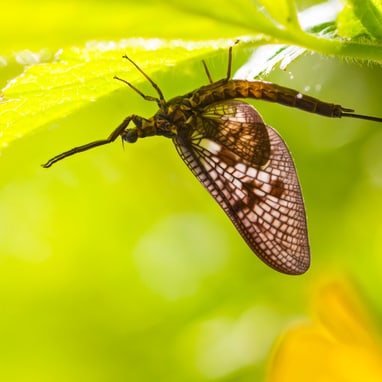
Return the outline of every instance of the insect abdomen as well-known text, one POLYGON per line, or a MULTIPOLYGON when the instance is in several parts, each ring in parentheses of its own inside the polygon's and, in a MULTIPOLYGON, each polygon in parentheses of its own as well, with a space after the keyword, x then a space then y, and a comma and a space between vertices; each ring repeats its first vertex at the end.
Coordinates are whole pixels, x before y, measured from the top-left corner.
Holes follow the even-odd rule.
POLYGON ((287 88, 268 82, 263 81, 231 80, 222 80, 215 83, 203 87, 194 92, 191 97, 192 102, 197 105, 203 107, 220 101, 238 98, 258 99, 278 103, 283 105, 300 109, 309 112, 330 117, 340 117, 344 109, 339 105, 323 102, 313 97, 301 93, 295 90, 287 88))

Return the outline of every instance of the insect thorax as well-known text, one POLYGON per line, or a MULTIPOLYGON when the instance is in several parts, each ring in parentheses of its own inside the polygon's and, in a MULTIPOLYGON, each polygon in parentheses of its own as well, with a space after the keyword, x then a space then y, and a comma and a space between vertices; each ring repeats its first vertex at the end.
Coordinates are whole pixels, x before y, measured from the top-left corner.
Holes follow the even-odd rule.
MULTIPOLYGON (((143 130, 151 131, 154 127, 156 131, 154 135, 164 136, 170 138, 172 138, 179 134, 182 134, 182 131, 187 130, 189 125, 193 122, 193 112, 187 104, 182 102, 182 97, 176 97, 168 102, 159 110, 155 114, 155 115, 148 120, 143 120, 142 127, 143 130)), ((150 135, 154 134, 145 134, 145 136, 150 135)))

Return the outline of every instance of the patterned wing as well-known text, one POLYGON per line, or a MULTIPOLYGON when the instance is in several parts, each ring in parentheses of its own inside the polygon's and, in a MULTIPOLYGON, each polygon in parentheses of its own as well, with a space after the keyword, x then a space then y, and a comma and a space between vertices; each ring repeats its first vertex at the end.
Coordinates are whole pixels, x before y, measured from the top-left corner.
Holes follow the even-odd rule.
POLYGON ((248 104, 238 101, 228 101, 210 105, 201 113, 196 114, 193 123, 182 129, 174 139, 179 154, 194 174, 224 210, 252 250, 269 266, 281 272, 289 274, 302 274, 309 268, 310 255, 304 206, 300 187, 292 157, 282 139, 274 129, 265 125, 255 108, 248 104))

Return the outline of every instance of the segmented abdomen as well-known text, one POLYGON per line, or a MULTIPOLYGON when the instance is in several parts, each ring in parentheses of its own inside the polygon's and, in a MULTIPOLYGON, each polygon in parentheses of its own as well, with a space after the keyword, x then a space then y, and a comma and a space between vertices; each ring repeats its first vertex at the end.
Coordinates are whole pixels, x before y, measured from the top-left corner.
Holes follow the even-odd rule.
POLYGON ((329 117, 340 117, 344 109, 339 105, 323 102, 313 97, 301 93, 295 90, 284 87, 268 82, 263 81, 231 80, 221 80, 202 87, 188 95, 191 105, 197 108, 202 108, 220 101, 239 98, 257 99, 276 103, 329 117))

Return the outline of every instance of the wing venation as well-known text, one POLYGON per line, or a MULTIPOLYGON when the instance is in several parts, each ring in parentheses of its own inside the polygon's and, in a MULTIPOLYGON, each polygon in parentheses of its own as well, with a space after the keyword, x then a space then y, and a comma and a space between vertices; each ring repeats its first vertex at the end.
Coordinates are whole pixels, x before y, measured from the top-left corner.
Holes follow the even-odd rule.
POLYGON ((291 274, 302 274, 309 268, 310 256, 304 204, 293 160, 283 140, 275 130, 264 124, 259 114, 251 105, 238 101, 218 103, 208 106, 206 110, 196 116, 195 127, 190 133, 177 135, 174 141, 179 154, 194 174, 216 200, 224 210, 252 250, 268 265, 281 272, 291 274))

